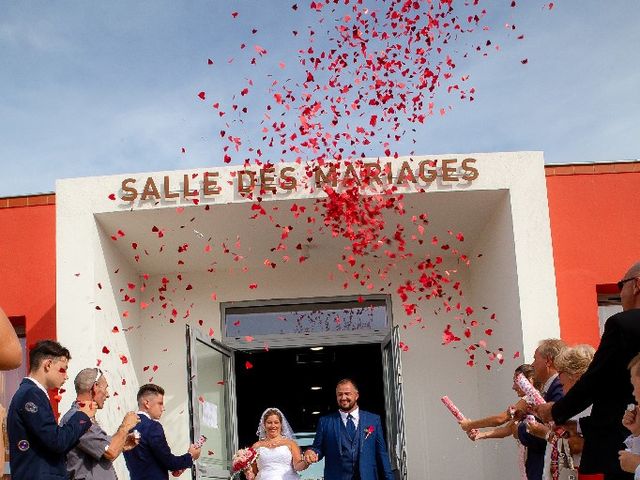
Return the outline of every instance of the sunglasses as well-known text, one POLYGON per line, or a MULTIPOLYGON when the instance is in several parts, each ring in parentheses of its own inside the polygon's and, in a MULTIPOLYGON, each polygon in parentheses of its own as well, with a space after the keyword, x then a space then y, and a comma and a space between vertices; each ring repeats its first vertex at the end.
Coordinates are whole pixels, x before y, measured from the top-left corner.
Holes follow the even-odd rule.
POLYGON ((621 291, 623 288, 624 284, 630 281, 634 280, 639 277, 629 277, 631 278, 624 279, 617 282, 617 286, 619 291, 621 291))

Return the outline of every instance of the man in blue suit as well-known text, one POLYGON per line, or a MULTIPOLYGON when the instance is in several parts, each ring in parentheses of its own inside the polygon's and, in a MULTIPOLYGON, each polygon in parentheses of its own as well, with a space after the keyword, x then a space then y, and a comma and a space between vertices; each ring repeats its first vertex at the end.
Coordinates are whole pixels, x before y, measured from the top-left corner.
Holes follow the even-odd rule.
POLYGON ((167 480, 169 476, 169 471, 174 472, 183 470, 192 466, 194 461, 199 458, 201 450, 194 445, 190 446, 186 454, 179 456, 173 455, 167 443, 163 428, 159 421, 164 411, 164 388, 154 384, 147 384, 140 387, 137 396, 140 422, 136 428, 140 436, 140 443, 135 449, 124 452, 125 461, 130 473, 131 480, 167 480))
POLYGON ((65 458, 67 453, 91 426, 91 418, 95 413, 95 403, 85 402, 78 406, 78 410, 63 427, 58 426, 46 389, 59 389, 68 378, 67 371, 70 355, 68 350, 55 341, 45 340, 37 343, 29 353, 30 367, 29 376, 24 378, 11 402, 7 419, 7 425, 10 448, 10 459, 11 479, 16 480, 59 480, 67 478, 65 458))
MULTIPOLYGON (((561 339, 547 339, 540 342, 534 353, 534 359, 532 363, 534 370, 534 378, 546 402, 555 402, 563 397, 562 385, 559 380, 557 371, 554 366, 554 360, 566 345, 561 339)), ((544 459, 547 442, 543 439, 535 436, 528 432, 526 422, 520 422, 518 429, 518 437, 520 441, 527 449, 527 456, 525 467, 528 480, 539 480, 543 479, 544 459)))
POLYGON ((312 464, 325 457, 324 480, 393 480, 393 475, 383 435, 380 416, 359 409, 358 405, 359 391, 351 379, 344 379, 337 383, 336 393, 339 411, 320 418, 313 444, 304 454, 305 461, 312 464))

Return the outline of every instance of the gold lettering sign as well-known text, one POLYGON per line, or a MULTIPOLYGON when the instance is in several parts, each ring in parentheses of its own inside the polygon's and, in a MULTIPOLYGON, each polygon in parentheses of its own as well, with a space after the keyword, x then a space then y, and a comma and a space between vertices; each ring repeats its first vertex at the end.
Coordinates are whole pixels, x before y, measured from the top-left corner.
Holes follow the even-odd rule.
MULTIPOLYGON (((417 163, 412 161, 394 162, 344 162, 340 164, 329 164, 316 166, 306 184, 307 174, 301 180, 302 169, 290 165, 279 168, 269 165, 253 170, 247 168, 235 171, 235 191, 242 195, 253 194, 274 194, 290 192, 300 188, 321 188, 328 185, 334 188, 348 186, 427 186, 436 181, 447 183, 463 182, 468 183, 475 181, 480 175, 474 158, 424 159, 417 163)), ((144 180, 126 178, 122 180, 120 198, 123 202, 173 200, 197 198, 201 196, 210 198, 220 194, 223 188, 218 184, 220 175, 218 171, 207 171, 197 181, 198 174, 183 174, 181 182, 172 185, 170 175, 160 178, 148 177, 144 180)))

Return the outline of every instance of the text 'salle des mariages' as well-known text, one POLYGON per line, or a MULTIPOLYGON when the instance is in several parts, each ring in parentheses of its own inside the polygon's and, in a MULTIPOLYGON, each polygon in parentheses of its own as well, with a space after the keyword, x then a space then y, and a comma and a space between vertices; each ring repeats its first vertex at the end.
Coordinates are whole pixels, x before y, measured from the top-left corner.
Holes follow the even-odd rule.
MULTIPOLYGON (((262 195, 289 192, 298 190, 302 187, 319 189, 328 185, 334 188, 364 184, 382 187, 408 185, 425 186, 437 180, 449 183, 472 182, 478 178, 479 172, 476 166, 476 158, 458 158, 423 160, 419 162, 408 161, 398 162, 366 162, 334 164, 319 166, 308 172, 299 167, 284 164, 278 167, 268 165, 258 169, 240 169, 232 173, 234 188, 240 194, 258 193, 262 195)), ((200 174, 183 174, 181 182, 172 184, 170 176, 156 178, 149 176, 144 181, 126 177, 121 184, 120 199, 124 202, 153 200, 153 201, 207 197, 218 195, 223 190, 218 171, 207 171, 200 174)))

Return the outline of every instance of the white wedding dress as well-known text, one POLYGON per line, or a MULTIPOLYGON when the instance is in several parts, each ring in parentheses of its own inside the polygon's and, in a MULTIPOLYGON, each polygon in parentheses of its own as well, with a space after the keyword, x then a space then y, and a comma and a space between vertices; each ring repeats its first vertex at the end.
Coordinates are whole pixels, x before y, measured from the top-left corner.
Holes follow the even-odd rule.
POLYGON ((299 476, 292 467, 292 455, 290 450, 285 444, 274 448, 258 447, 258 453, 259 455, 257 459, 258 472, 256 480, 300 480, 299 476))

